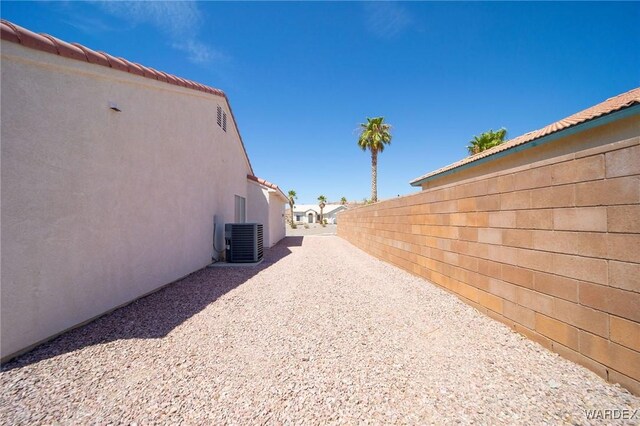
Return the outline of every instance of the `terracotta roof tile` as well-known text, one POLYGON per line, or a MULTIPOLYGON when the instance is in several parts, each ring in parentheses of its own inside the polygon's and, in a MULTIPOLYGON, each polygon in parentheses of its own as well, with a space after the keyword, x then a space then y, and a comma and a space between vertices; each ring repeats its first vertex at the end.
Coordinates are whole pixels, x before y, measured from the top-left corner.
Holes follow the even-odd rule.
POLYGON ((179 85, 179 81, 177 77, 173 75, 167 74, 165 72, 166 81, 167 83, 175 85, 179 85))
POLYGON ((156 70, 158 74, 158 80, 163 82, 168 83, 169 81, 168 76, 169 75, 161 71, 158 71, 156 70))
POLYGON ((144 77, 145 75, 144 71, 141 66, 135 63, 133 63, 124 59, 125 58, 119 58, 122 60, 128 65, 129 71, 130 73, 144 77))
POLYGON ((128 72, 128 67, 126 63, 118 58, 111 55, 105 52, 98 52, 101 53, 108 60, 109 64, 110 67, 115 69, 118 70, 128 72))
POLYGON ((139 65, 143 72, 143 76, 151 79, 158 80, 158 72, 151 68, 138 64, 139 65))
POLYGON ((63 56, 78 60, 85 60, 86 55, 84 51, 77 47, 69 43, 58 40, 56 40, 52 37, 48 35, 44 34, 42 36, 47 38, 56 45, 57 54, 63 56))
POLYGON ((248 174, 246 179, 256 182, 260 184, 276 191, 286 200, 288 200, 288 198, 284 193, 277 185, 263 179, 250 174, 248 174))
MULTIPOLYGON (((131 62, 123 58, 117 58, 107 53, 95 51, 77 43, 68 43, 46 34, 38 34, 3 19, 0 23, 0 38, 3 40, 23 45, 23 46, 68 58, 111 68, 143 77, 223 97, 227 101, 233 122, 237 123, 226 94, 222 90, 188 80, 131 62)), ((252 167, 239 130, 236 125, 241 144, 251 171, 252 167)))
POLYGON ((636 88, 614 97, 610 98, 603 102, 591 107, 537 130, 526 133, 497 146, 477 154, 465 158, 454 163, 414 179, 410 183, 415 186, 419 186, 421 181, 476 161, 521 145, 585 122, 640 103, 640 88, 636 88))
MULTIPOLYGON (((26 29, 13 24, 9 22, 6 22, 8 28, 1 31, 3 39, 5 35, 12 30, 17 38, 17 42, 27 47, 51 53, 59 54, 54 41, 39 34, 34 33, 26 29)), ((14 37, 11 37, 7 40, 16 42, 14 37)), ((2 21, 3 25, 6 21, 2 21)))
POLYGON ((109 62, 105 56, 97 52, 87 48, 84 46, 77 43, 70 43, 74 46, 78 48, 84 52, 86 58, 81 58, 78 60, 84 60, 90 63, 104 66, 109 67, 109 62))
POLYGON ((0 27, 0 31, 1 39, 9 41, 16 43, 20 43, 20 39, 18 33, 15 29, 12 24, 3 21, 0 27))

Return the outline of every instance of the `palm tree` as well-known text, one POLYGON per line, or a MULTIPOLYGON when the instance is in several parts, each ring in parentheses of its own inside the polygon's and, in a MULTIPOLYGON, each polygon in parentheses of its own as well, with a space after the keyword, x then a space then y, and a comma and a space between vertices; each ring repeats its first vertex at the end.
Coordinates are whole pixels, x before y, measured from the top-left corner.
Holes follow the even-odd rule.
POLYGON ((365 152, 368 148, 371 152, 372 176, 371 188, 372 192, 371 201, 376 203, 377 199, 377 159, 378 153, 383 151, 386 144, 390 144, 392 137, 390 132, 391 126, 383 122, 385 117, 377 117, 375 118, 367 118, 367 123, 361 123, 360 128, 361 132, 358 141, 358 146, 365 152))
POLYGON ((290 190, 289 192, 288 190, 288 200, 291 212, 291 225, 293 228, 295 223, 294 220, 294 209, 295 199, 297 199, 297 195, 295 191, 294 190, 290 190))
POLYGON ((324 224, 323 219, 323 210, 326 204, 327 199, 326 198, 324 195, 320 195, 318 198, 319 205, 320 211, 320 224, 324 224))
POLYGON ((343 196, 340 201, 342 205, 348 204, 346 203, 348 202, 346 197, 343 196))
POLYGON ((474 136, 470 143, 467 147, 469 154, 474 155, 498 145, 504 142, 508 131, 504 128, 502 128, 497 131, 490 130, 485 132, 478 136, 474 136))

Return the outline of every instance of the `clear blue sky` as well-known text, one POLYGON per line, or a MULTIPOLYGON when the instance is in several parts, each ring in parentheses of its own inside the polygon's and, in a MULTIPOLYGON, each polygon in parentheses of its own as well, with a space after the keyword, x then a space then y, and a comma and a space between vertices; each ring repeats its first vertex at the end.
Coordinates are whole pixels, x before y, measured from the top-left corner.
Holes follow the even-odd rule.
POLYGON ((358 124, 368 116, 382 115, 393 127, 393 143, 379 158, 378 183, 380 199, 416 191, 407 181, 466 156, 465 145, 476 134, 505 126, 511 138, 538 128, 640 85, 640 3, 258 3, 254 2, 154 3, 69 2, 1 3, 1 17, 37 32, 44 32, 224 90, 229 97, 256 174, 281 186, 285 190, 296 189, 300 203, 313 203, 321 193, 334 201, 344 196, 353 201, 370 196, 370 156, 356 148, 358 124))

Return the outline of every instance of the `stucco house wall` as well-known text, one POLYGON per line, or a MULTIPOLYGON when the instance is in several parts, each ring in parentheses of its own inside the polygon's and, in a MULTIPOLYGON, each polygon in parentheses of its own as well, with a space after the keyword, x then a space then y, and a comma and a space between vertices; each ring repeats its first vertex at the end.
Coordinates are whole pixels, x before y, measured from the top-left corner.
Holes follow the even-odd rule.
POLYGON ((297 210, 296 211, 294 207, 294 218, 295 222, 300 224, 311 223, 317 223, 318 219, 317 214, 314 210, 310 209, 304 210, 306 211, 297 210), (312 220, 310 223, 309 218, 309 214, 313 215, 312 216, 312 220))
POLYGON ((218 224, 234 221, 234 195, 247 198, 247 174, 252 171, 225 96, 207 93, 99 65, 56 55, 4 40, 6 28, 3 21, 1 119, 1 243, 1 355, 3 360, 45 339, 139 297, 211 263, 214 216, 218 224), (226 133, 215 121, 218 106, 229 115, 226 133), (120 112, 109 109, 110 102, 115 102, 120 112))
MULTIPOLYGON (((296 205, 294 208, 294 219, 299 216, 301 220, 296 220, 297 223, 319 223, 320 217, 320 208, 315 205, 296 205), (309 214, 313 215, 313 221, 309 222, 309 214)), ((327 204, 323 210, 323 218, 327 220, 327 223, 333 224, 337 222, 337 214, 341 211, 346 210, 347 207, 343 205, 327 204)))
POLYGON ((302 212, 302 223, 317 223, 319 219, 319 215, 314 211, 312 210, 308 210, 304 212, 302 212))
POLYGON ((287 204, 287 200, 282 198, 280 195, 273 191, 269 191, 269 226, 270 234, 269 247, 272 247, 285 237, 286 231, 286 227, 285 208, 287 204))
POLYGON ((287 202, 286 197, 278 191, 251 180, 247 181, 247 222, 263 223, 263 230, 264 246, 268 248, 272 247, 280 241, 285 235, 284 209, 287 202))
POLYGON ((344 211, 348 208, 345 206, 339 206, 334 208, 329 212, 322 215, 328 220, 326 221, 330 224, 337 224, 338 222, 338 214, 342 211, 344 211))
POLYGON ((265 247, 270 247, 269 240, 269 226, 267 226, 269 219, 269 195, 267 189, 254 182, 248 181, 247 184, 247 223, 259 223, 263 224, 263 241, 265 247))
POLYGON ((602 118, 596 125, 562 135, 549 142, 466 168, 454 169, 450 174, 436 175, 422 184, 423 192, 341 212, 338 234, 363 250, 447 289, 472 306, 555 352, 594 371, 604 378, 640 394, 640 259, 640 112, 640 88, 634 105, 618 112, 617 119, 602 118))

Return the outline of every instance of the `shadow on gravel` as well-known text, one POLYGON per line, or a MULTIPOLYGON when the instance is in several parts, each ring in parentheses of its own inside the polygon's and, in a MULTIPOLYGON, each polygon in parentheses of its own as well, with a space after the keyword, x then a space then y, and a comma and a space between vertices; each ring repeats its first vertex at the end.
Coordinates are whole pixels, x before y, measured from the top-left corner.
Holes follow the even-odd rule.
POLYGON ((90 346, 123 339, 158 339, 164 337, 174 329, 223 295, 244 283, 252 277, 292 253, 288 248, 301 246, 304 237, 286 237, 273 247, 265 250, 264 261, 255 267, 242 267, 204 268, 147 296, 143 297, 100 317, 85 325, 69 331, 48 342, 41 344, 29 352, 15 358, 2 366, 0 371, 7 371, 90 346))

